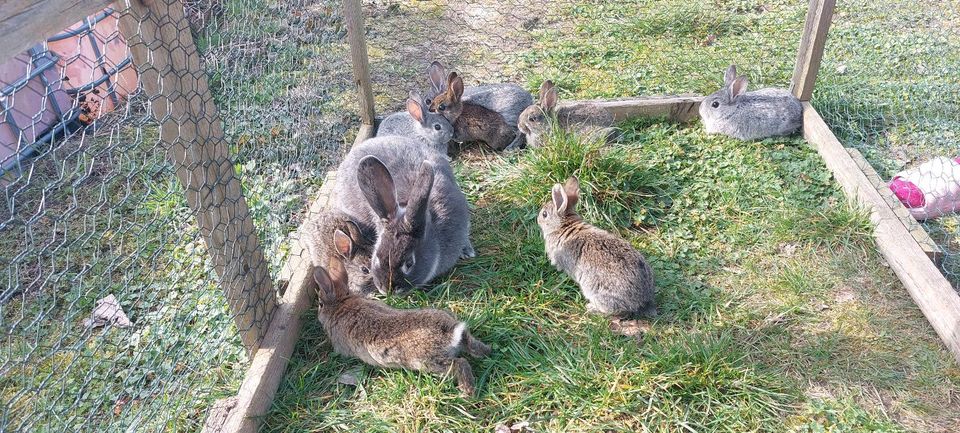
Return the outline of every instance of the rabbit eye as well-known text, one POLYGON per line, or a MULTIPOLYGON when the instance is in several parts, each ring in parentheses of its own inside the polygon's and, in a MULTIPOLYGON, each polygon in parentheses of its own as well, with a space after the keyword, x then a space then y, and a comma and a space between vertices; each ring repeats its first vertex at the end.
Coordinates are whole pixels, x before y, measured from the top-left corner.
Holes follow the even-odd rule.
POLYGON ((438 109, 441 111, 447 110, 445 109, 447 108, 446 104, 442 103, 438 105, 438 109))
POLYGON ((718 108, 720 105, 719 101, 714 101, 711 103, 711 107, 714 108, 718 108))
POLYGON ((431 105, 432 101, 432 99, 428 98, 425 101, 426 105, 431 105))
POLYGON ((360 269, 363 274, 369 274, 369 269, 365 266, 361 266, 361 268, 360 269))
POLYGON ((440 124, 434 124, 434 129, 438 131, 440 131, 442 128, 440 124))
POLYGON ((542 217, 545 218, 546 218, 548 214, 546 210, 543 210, 541 214, 542 217))

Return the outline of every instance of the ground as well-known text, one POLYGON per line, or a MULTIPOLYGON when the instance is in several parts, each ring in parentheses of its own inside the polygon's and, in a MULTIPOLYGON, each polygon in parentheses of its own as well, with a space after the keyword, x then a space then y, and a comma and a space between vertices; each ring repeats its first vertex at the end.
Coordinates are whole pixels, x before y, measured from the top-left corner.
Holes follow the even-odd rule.
MULTIPOLYGON (((651 121, 625 124, 622 143, 607 148, 560 137, 548 148, 504 157, 471 146, 456 157, 457 173, 474 209, 473 234, 479 253, 422 293, 387 300, 394 305, 444 307, 467 321, 477 336, 495 347, 492 358, 473 362, 481 395, 473 402, 459 398, 451 381, 419 373, 373 369, 333 354, 312 314, 263 431, 493 431, 498 426, 528 422, 531 431, 960 431, 960 370, 874 248, 864 211, 849 207, 816 154, 797 138, 747 144, 704 135, 701 126, 651 121), (589 221, 624 236, 646 254, 656 273, 661 315, 640 340, 619 336, 602 319, 587 315, 576 286, 547 263, 534 214, 551 184, 570 174, 580 175, 587 190, 582 213, 589 221), (356 374, 357 387, 337 383, 342 373, 356 374)), ((18 416, 43 415, 48 430, 68 430, 84 420, 104 431, 135 423, 143 430, 196 430, 214 400, 235 393, 247 361, 179 185, 156 147, 156 129, 143 119, 142 101, 135 101, 124 122, 59 146, 38 163, 27 183, 3 184, 16 202, 0 211, 15 229, 0 239, 0 250, 29 252, 1 260, 19 293, 1 312, 11 331, 1 354, 0 394, 18 416), (78 325, 98 298, 114 292, 135 324, 134 329, 85 334, 78 325), (44 382, 46 391, 21 395, 44 382), (6 363, 29 355, 27 364, 6 363)), ((739 1, 471 2, 365 2, 371 65, 379 113, 396 110, 408 90, 425 88, 423 69, 436 57, 464 73, 469 83, 510 80, 535 90, 545 78, 557 83, 564 99, 712 92, 728 63, 736 63, 755 87, 788 85, 807 2, 739 1)), ((196 37, 260 238, 274 275, 286 259, 285 238, 300 222, 327 169, 336 165, 358 122, 340 1, 209 0, 221 6, 196 37)), ((859 148, 884 177, 938 152, 956 150, 960 61, 959 2, 840 1, 813 102, 846 145, 859 148)), ((957 281, 957 219, 947 218, 929 229, 951 251, 944 270, 957 281)))

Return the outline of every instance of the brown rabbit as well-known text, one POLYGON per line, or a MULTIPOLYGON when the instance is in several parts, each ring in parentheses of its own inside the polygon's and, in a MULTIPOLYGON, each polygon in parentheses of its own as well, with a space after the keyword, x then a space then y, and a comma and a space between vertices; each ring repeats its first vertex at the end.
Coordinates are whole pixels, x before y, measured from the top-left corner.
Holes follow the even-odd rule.
POLYGON ((372 227, 362 226, 342 212, 328 209, 316 214, 309 216, 304 226, 305 230, 303 238, 303 242, 309 255, 312 266, 317 267, 324 266, 334 254, 341 258, 350 283, 350 291, 363 295, 376 293, 371 272, 371 260, 376 234, 372 227))
POLYGON ((472 141, 482 141, 495 150, 504 150, 517 138, 518 130, 507 123, 501 114, 482 106, 463 102, 464 84, 462 78, 458 76, 456 72, 451 72, 448 76, 446 90, 432 99, 429 110, 443 115, 454 126, 454 139, 461 142, 472 141))
POLYGON ((459 321, 446 311, 431 309, 401 310, 390 307, 378 300, 365 298, 348 290, 347 277, 339 258, 332 258, 328 264, 329 273, 321 267, 314 268, 314 277, 318 285, 319 299, 318 317, 336 352, 344 356, 356 357, 373 366, 419 370, 443 375, 452 369, 457 380, 459 389, 465 397, 472 397, 475 393, 475 379, 470 365, 467 360, 459 356, 462 350, 476 358, 483 358, 491 353, 490 347, 473 337, 464 322, 459 321))

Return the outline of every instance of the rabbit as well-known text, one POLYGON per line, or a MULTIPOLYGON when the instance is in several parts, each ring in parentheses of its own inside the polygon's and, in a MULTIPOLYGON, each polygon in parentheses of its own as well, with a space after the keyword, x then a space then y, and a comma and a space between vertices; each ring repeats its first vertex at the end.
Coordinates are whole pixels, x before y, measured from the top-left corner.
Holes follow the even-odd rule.
POLYGON ((790 135, 798 130, 802 125, 802 104, 792 93, 782 89, 766 88, 746 93, 748 84, 746 76, 737 76, 736 65, 730 65, 724 76, 725 84, 720 90, 706 97, 699 106, 699 113, 708 134, 720 134, 743 140, 756 140, 774 136, 790 135))
POLYGON ((362 226, 340 211, 332 210, 325 210, 320 213, 311 215, 304 224, 305 231, 302 239, 307 251, 312 267, 324 266, 332 256, 336 255, 341 258, 350 282, 350 290, 355 293, 366 295, 376 292, 370 272, 371 257, 374 244, 375 233, 372 226, 362 226))
MULTIPOLYGON (((533 99, 531 94, 520 86, 512 83, 499 83, 497 84, 485 84, 477 86, 465 87, 463 94, 463 102, 477 105, 498 112, 511 127, 517 128, 520 113, 527 107, 533 104, 533 99)), ((427 106, 432 105, 432 100, 447 89, 447 79, 449 75, 446 69, 441 63, 434 61, 428 68, 427 73, 430 84, 425 100, 427 106)))
POLYGON ((430 282, 433 278, 450 270, 459 258, 475 257, 475 252, 469 239, 470 215, 466 198, 456 182, 452 169, 445 157, 409 138, 394 136, 373 137, 353 147, 341 163, 333 192, 335 206, 360 224, 374 226, 377 234, 372 256, 370 271, 377 289, 384 294, 394 291, 402 293, 430 282))
POLYGON ((556 88, 551 81, 547 80, 541 85, 538 104, 530 104, 520 115, 519 129, 526 137, 527 146, 536 147, 541 146, 544 135, 549 131, 551 120, 555 118, 560 128, 590 137, 602 135, 608 140, 614 137, 614 119, 611 113, 599 105, 593 104, 588 104, 572 106, 558 106, 558 96, 556 88))
POLYGON ((334 349, 340 355, 358 358, 368 364, 380 367, 414 369, 443 375, 452 370, 457 380, 459 389, 465 397, 472 397, 475 393, 475 379, 470 365, 466 359, 460 356, 462 351, 475 358, 483 358, 491 354, 491 348, 471 335, 465 322, 458 321, 450 312, 433 309, 402 310, 393 308, 376 299, 365 298, 349 291, 347 276, 338 258, 333 258, 328 265, 328 270, 318 267, 312 271, 318 287, 318 319, 334 349))
POLYGON ((564 185, 555 184, 552 189, 552 198, 543 205, 537 218, 545 243, 546 253, 551 263, 569 276, 577 283, 588 302, 587 311, 622 318, 639 315, 651 317, 656 316, 655 289, 652 271, 642 254, 621 238, 584 222, 576 212, 576 207, 579 197, 579 180, 571 176, 564 185))
POLYGON ((448 77, 447 88, 444 92, 437 95, 431 101, 430 111, 440 114, 451 122, 454 127, 454 138, 460 141, 482 141, 495 150, 503 150, 512 145, 516 146, 515 140, 519 134, 517 129, 507 123, 499 113, 481 106, 462 102, 464 87, 463 82, 456 72, 451 72, 448 77))
POLYGON ((442 154, 447 156, 448 144, 453 138, 453 127, 447 119, 440 115, 426 110, 421 97, 412 91, 406 101, 406 111, 394 113, 386 117, 378 127, 377 136, 394 135, 416 139, 428 147, 442 154))

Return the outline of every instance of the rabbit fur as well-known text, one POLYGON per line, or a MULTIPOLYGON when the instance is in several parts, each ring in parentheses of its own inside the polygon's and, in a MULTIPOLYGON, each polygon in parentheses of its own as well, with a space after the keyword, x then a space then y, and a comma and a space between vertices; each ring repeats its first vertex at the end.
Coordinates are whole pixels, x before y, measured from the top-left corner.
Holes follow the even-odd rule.
POLYGON ((538 147, 542 145, 543 138, 549 131, 554 118, 561 129, 574 132, 582 136, 591 137, 602 136, 608 141, 615 137, 614 119, 611 113, 599 105, 593 104, 580 104, 573 106, 558 106, 558 97, 557 90, 552 81, 548 80, 541 84, 538 103, 529 105, 520 115, 519 122, 519 129, 526 137, 528 147, 538 147))
MULTIPOLYGON (((498 112, 509 126, 517 128, 520 113, 534 102, 531 94, 520 86, 512 83, 497 83, 465 87, 463 94, 463 102, 477 105, 498 112)), ((425 102, 427 106, 432 105, 432 100, 438 95, 445 92, 447 88, 447 79, 449 74, 444 66, 439 62, 435 61, 428 67, 427 74, 430 85, 426 95, 425 102)))
POLYGON ((377 235, 372 254, 370 270, 376 287, 382 293, 393 291, 402 293, 425 284, 450 270, 460 257, 474 257, 475 252, 469 240, 470 216, 466 198, 456 182, 453 172, 445 156, 423 146, 412 139, 396 136, 373 137, 352 148, 341 163, 333 192, 333 200, 336 207, 362 225, 374 226, 377 235))
POLYGON ((377 136, 395 135, 407 137, 417 140, 429 148, 447 156, 449 142, 453 139, 453 127, 449 121, 441 115, 429 112, 421 97, 412 91, 405 103, 406 111, 389 114, 380 124, 377 131, 377 136))
POLYGON ((475 394, 475 379, 470 364, 461 355, 462 351, 476 358, 483 358, 490 354, 491 348, 471 335, 465 323, 457 320, 450 312, 433 309, 400 310, 390 307, 379 300, 362 297, 349 291, 347 277, 338 258, 333 258, 328 265, 328 270, 318 267, 313 270, 318 289, 318 318, 335 351, 340 355, 358 358, 367 364, 380 367, 414 369, 442 375, 452 371, 457 380, 459 389, 464 396, 471 397, 475 394))
POLYGON ((623 239, 584 222, 576 212, 576 205, 579 199, 579 182, 576 177, 570 177, 563 186, 558 183, 553 186, 550 199, 543 205, 537 218, 545 243, 546 253, 551 263, 569 276, 577 283, 588 302, 586 310, 620 318, 640 315, 651 317, 656 315, 653 273, 643 255, 623 239))
POLYGON ((495 150, 503 150, 514 144, 519 133, 516 127, 509 125, 499 113, 481 106, 463 102, 462 97, 464 90, 464 85, 461 77, 455 72, 451 72, 447 79, 447 87, 445 91, 435 96, 431 102, 430 111, 438 113, 449 120, 454 125, 454 136, 457 140, 466 142, 473 141, 483 142, 495 150))
POLYGON ((768 88, 747 92, 748 82, 746 76, 737 76, 736 65, 730 65, 724 76, 724 85, 721 89, 705 98, 699 108, 700 117, 707 133, 725 135, 742 140, 756 140, 774 136, 790 135, 798 130, 802 125, 802 105, 794 95, 783 89, 768 88))

